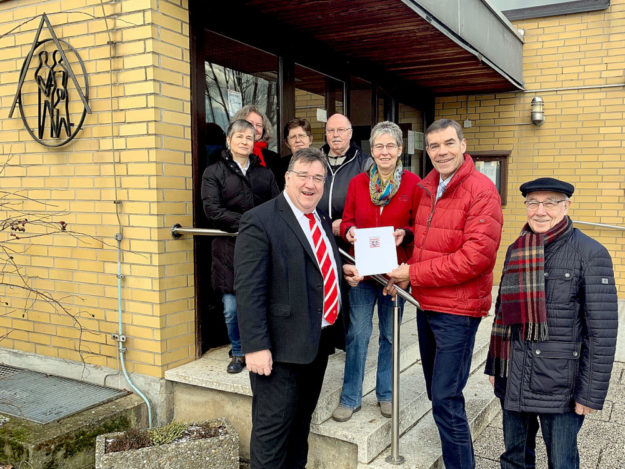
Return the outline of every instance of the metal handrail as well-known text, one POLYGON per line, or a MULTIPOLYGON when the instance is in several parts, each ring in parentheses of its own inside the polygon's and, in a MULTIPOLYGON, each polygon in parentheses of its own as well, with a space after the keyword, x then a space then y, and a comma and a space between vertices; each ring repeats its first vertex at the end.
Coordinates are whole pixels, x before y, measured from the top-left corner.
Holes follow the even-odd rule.
POLYGON ((573 224, 578 224, 590 226, 594 226, 604 228, 614 229, 618 230, 625 231, 625 227, 616 225, 604 224, 601 223, 587 222, 573 220, 573 224))
MULTIPOLYGON (((185 228, 178 224, 172 226, 171 231, 172 237, 179 238, 184 234, 198 235, 203 236, 228 236, 233 237, 238 235, 238 232, 232 233, 215 229, 199 228, 185 228)), ((398 295, 408 302, 418 308, 421 308, 419 304, 412 295, 396 285, 395 286, 398 295)), ((369 275, 372 279, 384 286, 388 285, 388 279, 387 279, 381 275, 369 275)), ((355 264, 355 259, 342 249, 339 249, 340 254, 347 260, 354 264, 355 264)))

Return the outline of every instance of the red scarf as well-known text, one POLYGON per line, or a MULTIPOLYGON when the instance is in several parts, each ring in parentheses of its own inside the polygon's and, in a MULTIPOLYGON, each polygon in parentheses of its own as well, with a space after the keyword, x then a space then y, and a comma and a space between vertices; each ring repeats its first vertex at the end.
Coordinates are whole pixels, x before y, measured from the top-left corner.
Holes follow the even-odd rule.
POLYGON ((262 150, 268 147, 268 146, 267 142, 261 140, 254 143, 253 152, 253 154, 254 154, 258 156, 260 160, 260 164, 264 167, 266 167, 266 165, 262 152, 262 150))

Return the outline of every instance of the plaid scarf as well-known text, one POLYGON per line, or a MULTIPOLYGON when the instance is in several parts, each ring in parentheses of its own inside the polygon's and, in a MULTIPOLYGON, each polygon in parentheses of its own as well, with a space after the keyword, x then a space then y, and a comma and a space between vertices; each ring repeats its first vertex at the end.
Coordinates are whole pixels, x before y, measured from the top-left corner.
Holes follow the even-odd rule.
POLYGON ((572 230, 572 222, 568 216, 546 233, 533 233, 527 223, 524 227, 519 238, 510 246, 508 260, 503 269, 494 321, 492 329, 486 368, 494 371, 495 376, 506 377, 509 358, 512 326, 521 325, 521 337, 527 341, 544 341, 548 339, 547 314, 546 310, 544 266, 545 260, 545 247, 572 230))
POLYGON ((377 206, 383 206, 387 205, 398 190, 401 183, 403 168, 401 160, 398 158, 394 172, 390 179, 386 182, 382 180, 378 170, 377 164, 374 163, 371 167, 369 171, 370 182, 369 183, 370 197, 373 204, 377 206))

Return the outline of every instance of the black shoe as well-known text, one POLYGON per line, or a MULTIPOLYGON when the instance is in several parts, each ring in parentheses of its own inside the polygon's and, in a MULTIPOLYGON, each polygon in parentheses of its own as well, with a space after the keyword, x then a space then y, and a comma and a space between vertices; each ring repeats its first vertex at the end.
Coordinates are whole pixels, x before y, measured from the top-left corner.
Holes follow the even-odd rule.
POLYGON ((245 366, 245 358, 240 356, 233 356, 230 363, 228 364, 227 368, 227 372, 231 374, 235 374, 241 372, 245 366))

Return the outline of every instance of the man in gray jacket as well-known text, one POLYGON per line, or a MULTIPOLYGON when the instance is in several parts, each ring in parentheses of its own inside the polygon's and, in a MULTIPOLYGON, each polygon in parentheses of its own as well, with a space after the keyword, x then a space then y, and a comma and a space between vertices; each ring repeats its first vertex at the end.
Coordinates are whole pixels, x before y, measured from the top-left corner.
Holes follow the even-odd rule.
POLYGON ((574 188, 571 184, 552 178, 540 178, 521 185, 520 190, 526 199, 527 221, 518 239, 508 248, 500 284, 486 370, 495 389, 495 393, 502 401, 505 450, 500 459, 502 469, 533 467, 533 448, 539 420, 546 446, 550 469, 580 468, 576 438, 585 416, 602 408, 607 392, 614 358, 618 325, 617 298, 611 258, 606 248, 574 227, 568 213, 574 188))
MULTIPOLYGON (((358 174, 369 169, 372 163, 372 159, 358 147, 355 143, 351 142, 352 134, 352 128, 351 123, 347 117, 338 113, 331 116, 326 123, 326 138, 327 144, 320 149, 327 157, 328 163, 323 195, 317 208, 332 219, 332 230, 335 237, 340 238, 340 227, 349 181, 358 174)), ((345 248, 345 244, 340 245, 345 248)))

